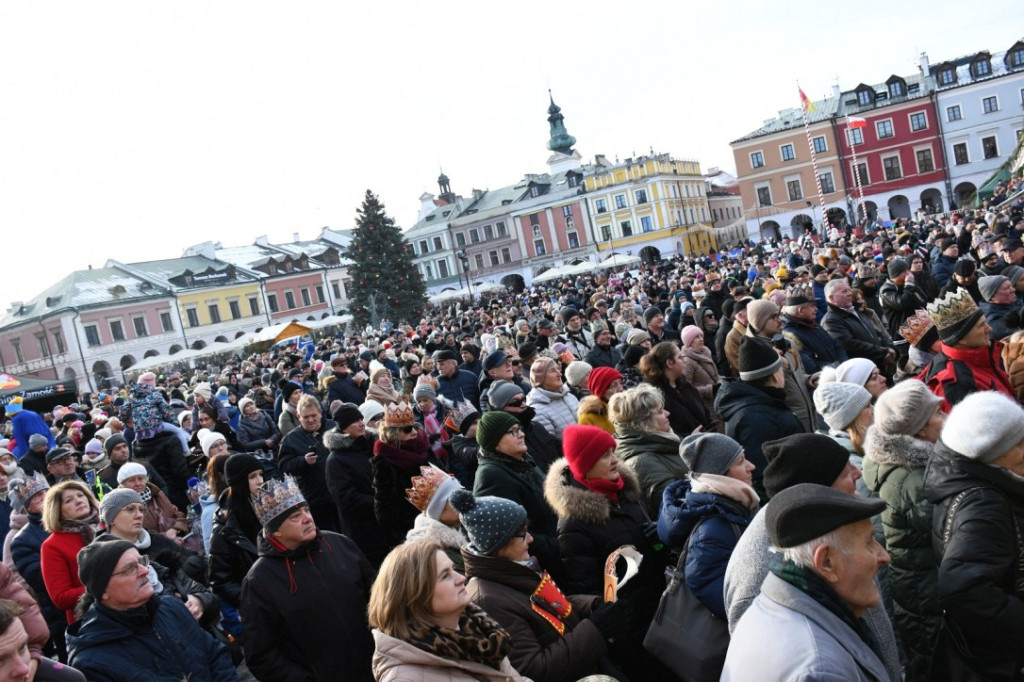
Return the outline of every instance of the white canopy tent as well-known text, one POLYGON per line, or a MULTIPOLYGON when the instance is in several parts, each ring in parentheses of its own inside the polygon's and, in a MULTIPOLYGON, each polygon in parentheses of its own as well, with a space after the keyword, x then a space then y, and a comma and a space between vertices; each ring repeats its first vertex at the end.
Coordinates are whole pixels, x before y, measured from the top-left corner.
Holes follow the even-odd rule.
POLYGON ((641 262, 641 258, 638 256, 614 253, 609 257, 601 262, 597 267, 604 268, 616 268, 639 263, 641 262))
POLYGON ((552 268, 533 278, 533 283, 541 283, 557 279, 565 275, 565 272, 563 268, 552 268))

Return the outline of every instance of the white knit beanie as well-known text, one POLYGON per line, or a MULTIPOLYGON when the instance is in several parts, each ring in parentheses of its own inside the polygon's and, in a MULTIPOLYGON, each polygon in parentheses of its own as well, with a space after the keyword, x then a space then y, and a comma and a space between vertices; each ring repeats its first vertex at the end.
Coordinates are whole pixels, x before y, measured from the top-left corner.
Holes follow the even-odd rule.
POLYGON ((915 379, 906 379, 882 394, 877 400, 874 410, 874 426, 882 433, 892 435, 903 435, 914 436, 924 428, 942 401, 922 381, 915 379))
POLYGON ((125 480, 137 475, 142 475, 146 476, 148 481, 148 472, 144 466, 136 462, 127 462, 119 468, 117 475, 118 485, 123 484, 125 480))
POLYGON ((818 386, 814 393, 814 403, 816 409, 831 429, 838 431, 844 430, 855 421, 860 412, 871 403, 872 397, 868 391, 861 386, 855 384, 836 381, 818 386))
POLYGON ((219 442, 226 442, 226 438, 220 433, 216 431, 210 431, 200 441, 203 452, 208 458, 210 455, 210 449, 219 442))
POLYGON ((865 358, 853 358, 840 364, 836 369, 836 381, 856 384, 863 387, 867 382, 872 372, 876 369, 876 365, 872 361, 865 358))
POLYGON ((943 426, 940 439, 946 446, 965 457, 987 463, 993 461, 1024 440, 1024 410, 1017 402, 1002 394, 990 391, 971 393, 959 403, 953 407, 943 426))

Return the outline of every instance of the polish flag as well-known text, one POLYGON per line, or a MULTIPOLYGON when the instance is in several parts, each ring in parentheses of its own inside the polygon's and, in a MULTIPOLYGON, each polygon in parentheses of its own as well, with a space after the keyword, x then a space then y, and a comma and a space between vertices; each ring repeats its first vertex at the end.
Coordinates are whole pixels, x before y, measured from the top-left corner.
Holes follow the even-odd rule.
POLYGON ((851 117, 847 117, 848 127, 856 129, 865 128, 867 124, 866 119, 859 117, 851 117))

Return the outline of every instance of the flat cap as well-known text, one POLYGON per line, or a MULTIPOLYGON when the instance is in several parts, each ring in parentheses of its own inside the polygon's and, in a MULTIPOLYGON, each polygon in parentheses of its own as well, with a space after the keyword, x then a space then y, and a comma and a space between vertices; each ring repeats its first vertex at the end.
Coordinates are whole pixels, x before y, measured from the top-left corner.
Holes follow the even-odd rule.
POLYGON ((870 518, 885 509, 887 503, 883 499, 854 497, 836 489, 812 483, 803 483, 783 490, 770 501, 765 512, 766 529, 772 546, 781 549, 792 548, 825 535, 843 526, 870 518))

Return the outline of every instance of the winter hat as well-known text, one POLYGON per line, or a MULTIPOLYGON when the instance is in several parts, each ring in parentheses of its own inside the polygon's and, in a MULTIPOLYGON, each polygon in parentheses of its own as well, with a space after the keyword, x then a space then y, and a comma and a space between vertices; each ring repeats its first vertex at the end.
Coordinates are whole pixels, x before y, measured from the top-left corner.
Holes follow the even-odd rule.
POLYGON ((19 396, 15 396, 5 407, 5 415, 10 416, 20 412, 23 408, 23 399, 19 396))
POLYGON ((385 367, 379 367, 371 372, 370 377, 370 383, 375 384, 377 380, 385 375, 391 376, 390 370, 385 367))
POLYGON ((419 381, 414 388, 412 395, 414 400, 426 399, 437 400, 437 394, 434 388, 428 380, 426 381, 419 381))
POLYGON ((111 436, 103 443, 103 447, 107 455, 109 456, 117 445, 128 442, 122 434, 118 433, 111 436))
POLYGON ((942 428, 941 441, 952 450, 968 458, 988 463, 997 459, 1024 439, 1024 409, 1013 399, 993 391, 971 393, 959 403, 953 407, 942 428))
POLYGON ((336 424, 338 432, 342 431, 354 423, 365 419, 357 406, 352 403, 344 403, 332 413, 332 419, 336 424))
POLYGON ((139 384, 143 384, 148 385, 154 388, 156 387, 157 376, 154 372, 146 372, 139 375, 137 382, 139 384))
POLYGON ((246 406, 250 404, 255 404, 251 398, 247 397, 243 397, 243 398, 239 400, 237 406, 240 412, 244 414, 246 406))
POLYGON ((743 447, 733 439, 725 435, 714 433, 702 433, 688 435, 679 445, 679 455, 693 474, 701 474, 706 473, 720 475, 726 475, 732 465, 743 452, 743 447))
POLYGON ((1003 269, 1002 276, 1007 277, 1015 287, 1022 276, 1024 276, 1024 268, 1019 266, 1011 265, 1003 269))
POLYGON ((680 333, 682 344, 684 348, 689 346, 696 338, 703 338, 703 333, 696 325, 686 325, 680 333))
POLYGON ((569 425, 564 429, 562 437, 562 447, 564 456, 575 479, 582 482, 588 473, 594 465, 608 450, 616 448, 616 441, 609 433, 599 427, 588 425, 569 425))
POLYGON ((966 288, 962 287, 954 292, 947 292, 945 296, 935 300, 926 306, 926 312, 934 322, 939 331, 939 335, 943 343, 950 345, 954 345, 962 339, 973 327, 983 314, 966 288))
POLYGON ((186 418, 191 418, 192 414, 190 410, 184 410, 179 412, 177 416, 177 420, 180 427, 184 428, 184 422, 186 418))
POLYGON ((830 428, 836 431, 842 431, 855 421, 860 412, 871 403, 872 396, 864 387, 850 383, 835 381, 819 385, 814 392, 813 398, 815 407, 830 428))
POLYGON ((203 397, 205 400, 209 401, 212 396, 212 386, 207 382, 200 382, 193 388, 193 394, 203 397))
POLYGON ((508 359, 506 354, 502 350, 497 350, 488 354, 483 358, 482 367, 484 371, 489 371, 497 368, 504 364, 508 359))
POLYGON ((999 275, 981 277, 978 281, 978 287, 982 296, 984 301, 990 301, 1004 282, 1010 282, 1009 278, 999 275))
MULTIPOLYGON (((963 277, 967 277, 975 273, 976 267, 974 261, 968 259, 958 260, 954 267, 954 273, 963 277)), ((979 256, 983 261, 985 257, 981 255, 981 251, 979 248, 979 256)), ((991 247, 989 247, 989 251, 991 254, 991 247)))
POLYGON ((248 453, 237 453, 229 456, 224 465, 224 473, 227 485, 230 487, 246 479, 251 472, 263 470, 260 462, 256 457, 248 453))
POLYGON ((89 593, 95 600, 99 601, 105 592, 114 571, 123 554, 135 547, 132 543, 119 539, 114 539, 107 541, 94 541, 80 550, 77 557, 79 579, 89 593))
POLYGON ((770 499, 785 489, 800 483, 816 483, 826 486, 831 486, 846 468, 849 462, 849 452, 834 439, 824 434, 812 433, 801 433, 766 442, 762 446, 762 450, 768 462, 763 473, 763 484, 770 499))
POLYGON ((893 258, 887 265, 887 272, 890 279, 894 279, 903 273, 909 270, 909 266, 905 259, 899 258, 893 258))
POLYGON ((758 381, 774 374, 783 364, 782 359, 772 346, 766 341, 757 337, 744 336, 741 340, 739 351, 739 368, 741 381, 750 382, 758 381))
POLYGON ((37 472, 25 478, 12 478, 9 483, 9 490, 11 494, 12 505, 16 513, 26 513, 26 509, 32 498, 39 493, 44 493, 48 490, 50 486, 45 476, 42 472, 37 472))
POLYGON ((609 388, 614 381, 623 379, 622 374, 616 369, 609 367, 599 367, 592 370, 588 378, 587 387, 591 394, 600 398, 609 388))
POLYGON ((44 436, 40 434, 32 434, 29 438, 29 450, 35 450, 42 447, 48 447, 49 443, 48 439, 44 436))
POLYGON ((492 384, 488 391, 488 402, 493 410, 501 410, 517 395, 523 395, 523 389, 516 384, 510 381, 501 380, 492 384))
POLYGON ((746 306, 748 325, 754 332, 758 332, 764 329, 764 327, 772 317, 780 313, 778 306, 773 302, 766 300, 756 300, 751 302, 746 306))
POLYGON ((922 430, 941 403, 943 399, 933 394, 922 381, 915 379, 906 379, 878 397, 874 410, 874 429, 884 434, 914 436, 922 430))
POLYGON ((577 388, 585 384, 593 368, 590 364, 583 361, 573 361, 566 367, 565 372, 566 381, 572 388, 577 388))
POLYGON ((301 391, 303 389, 299 385, 286 379, 283 379, 278 382, 278 388, 280 389, 281 395, 282 403, 288 403, 292 394, 297 391, 301 391))
POLYGON ((146 476, 148 481, 149 475, 147 469, 143 465, 136 462, 127 462, 118 469, 117 476, 118 484, 122 485, 125 480, 134 476, 141 475, 146 476))
POLYGON ((865 358, 852 358, 835 367, 835 381, 865 386, 876 366, 872 361, 865 358))
POLYGON ((623 354, 623 360, 627 367, 635 367, 646 353, 646 349, 641 346, 633 345, 628 346, 623 354))
POLYGON ((103 444, 98 438, 93 438, 87 442, 84 449, 84 453, 88 455, 90 454, 95 455, 103 453, 103 444))
POLYGON ((643 317, 645 325, 649 325, 650 321, 655 317, 659 315, 663 315, 663 311, 656 306, 652 305, 643 311, 643 317))
POLYGON ((358 409, 363 416, 364 422, 368 423, 381 416, 384 414, 384 408, 380 403, 371 400, 363 403, 358 409))
POLYGON ((652 340, 649 333, 641 329, 631 329, 626 336, 626 343, 630 345, 638 345, 646 341, 652 340))
POLYGON ((210 455, 210 449, 219 442, 227 442, 224 435, 216 431, 211 431, 200 440, 200 442, 203 452, 208 458, 210 455))
POLYGON ((835 489, 817 484, 803 483, 780 492, 767 507, 765 513, 765 525, 771 545, 778 549, 792 548, 823 536, 846 525, 871 518, 886 508, 886 502, 881 499, 855 497, 835 489))
POLYGON ((505 434, 513 427, 519 425, 519 421, 512 415, 503 411, 498 410, 485 413, 479 420, 476 435, 476 440, 483 450, 494 453, 496 447, 505 434))
POLYGON ((439 520, 452 494, 457 490, 463 489, 462 484, 453 475, 449 474, 433 464, 420 467, 421 475, 411 477, 412 488, 406 490, 406 497, 410 503, 420 511, 435 520, 439 520))
POLYGON ((118 513, 130 504, 144 504, 140 494, 129 488, 117 488, 105 494, 100 502, 99 509, 99 518, 107 528, 110 528, 114 519, 118 513))
POLYGON ((575 308, 569 307, 564 307, 559 313, 563 326, 568 324, 568 323, 572 318, 581 316, 580 314, 575 308))
POLYGON ((69 447, 58 446, 49 450, 46 454, 45 460, 46 464, 50 464, 68 457, 73 457, 77 454, 76 451, 69 447))
POLYGON ((95 437, 101 440, 101 442, 105 443, 105 441, 113 435, 113 431, 108 427, 103 427, 105 428, 98 429, 95 434, 95 437))
POLYGON ((482 555, 491 556, 500 551, 527 522, 526 510, 520 505, 504 498, 490 496, 474 497, 472 493, 466 490, 455 490, 450 496, 448 501, 459 515, 461 524, 468 534, 473 549, 482 555))

